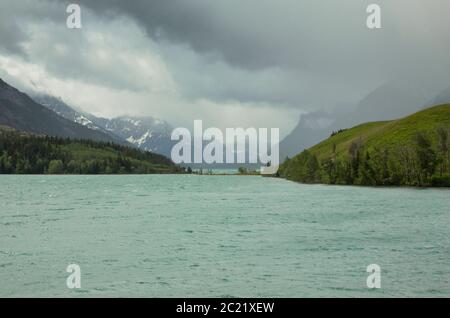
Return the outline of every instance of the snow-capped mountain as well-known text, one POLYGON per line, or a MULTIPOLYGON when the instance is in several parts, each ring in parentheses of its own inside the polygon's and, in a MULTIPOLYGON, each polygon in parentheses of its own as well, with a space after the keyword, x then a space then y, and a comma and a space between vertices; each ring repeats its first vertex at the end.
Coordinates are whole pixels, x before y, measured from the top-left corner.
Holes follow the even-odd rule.
POLYGON ((112 138, 110 134, 99 130, 95 130, 79 124, 60 115, 30 98, 26 93, 22 92, 0 79, 0 124, 21 131, 35 134, 77 139, 88 139, 98 141, 119 143, 124 144, 127 143, 118 138, 112 138))
POLYGON ((94 130, 103 130, 102 128, 96 125, 89 119, 84 115, 82 113, 75 110, 71 107, 64 103, 62 99, 48 95, 37 95, 33 97, 34 101, 46 107, 61 116, 72 121, 87 127, 88 128, 94 130))
POLYGON ((170 138, 173 128, 165 121, 149 117, 120 117, 111 119, 97 118, 89 117, 95 124, 102 127, 106 130, 118 136, 141 149, 169 156, 170 154, 173 143, 170 138))
POLYGON ((47 95, 38 95, 33 97, 36 102, 44 106, 65 118, 82 125, 90 129, 100 131, 107 134, 116 140, 116 142, 131 144, 142 150, 149 151, 167 156, 169 157, 173 143, 170 138, 172 130, 172 127, 165 121, 149 117, 120 117, 111 119, 101 118, 76 110, 64 103, 62 99, 47 95))

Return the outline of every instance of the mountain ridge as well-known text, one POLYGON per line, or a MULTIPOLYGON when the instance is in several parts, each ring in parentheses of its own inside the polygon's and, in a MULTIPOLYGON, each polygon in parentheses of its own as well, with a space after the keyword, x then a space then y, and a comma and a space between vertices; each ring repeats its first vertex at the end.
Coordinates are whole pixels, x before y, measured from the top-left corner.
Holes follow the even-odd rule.
POLYGON ((34 101, 31 97, 6 83, 0 78, 0 125, 8 126, 18 130, 32 133, 67 138, 89 139, 98 141, 113 142, 118 142, 101 131, 95 131, 77 123, 71 121, 63 117, 34 101))
POLYGON ((94 130, 100 131, 105 134, 116 140, 120 140, 121 143, 127 143, 142 150, 158 153, 169 157, 173 143, 170 139, 172 128, 166 121, 157 119, 149 116, 145 117, 131 116, 122 116, 110 119, 95 116, 91 114, 77 110, 73 107, 66 104, 62 99, 46 94, 35 94, 34 100, 65 118, 94 130))
POLYGON ((424 108, 439 104, 443 104, 445 102, 430 104, 429 101, 436 99, 440 89, 430 88, 424 83, 408 83, 401 81, 391 81, 382 84, 370 92, 355 105, 348 105, 345 108, 341 107, 329 111, 321 110, 303 114, 295 128, 280 142, 280 149, 281 159, 292 156, 303 150, 312 146, 329 136, 331 132, 353 126, 363 122, 389 120, 403 117, 424 108), (320 121, 329 123, 328 124, 314 127, 307 123, 320 121))

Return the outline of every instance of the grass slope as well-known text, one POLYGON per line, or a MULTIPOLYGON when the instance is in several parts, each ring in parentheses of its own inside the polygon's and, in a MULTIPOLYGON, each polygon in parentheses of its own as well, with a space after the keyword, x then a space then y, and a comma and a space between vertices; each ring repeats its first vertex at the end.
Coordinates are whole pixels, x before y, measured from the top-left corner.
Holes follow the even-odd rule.
POLYGON ((333 144, 336 144, 336 154, 338 158, 344 158, 349 156, 348 149, 352 143, 361 141, 367 151, 376 148, 393 148, 399 146, 405 146, 412 145, 414 136, 419 132, 427 133, 433 143, 436 143, 436 130, 440 127, 450 127, 450 103, 429 108, 401 119, 389 121, 365 123, 354 127, 337 134, 308 149, 310 153, 316 156, 320 160, 332 156, 333 144))
POLYGON ((366 185, 387 185, 450 186, 450 103, 429 108, 400 119, 389 121, 365 123, 349 129, 342 130, 316 145, 287 160, 281 165, 277 175, 291 180, 309 183, 320 183, 366 185))

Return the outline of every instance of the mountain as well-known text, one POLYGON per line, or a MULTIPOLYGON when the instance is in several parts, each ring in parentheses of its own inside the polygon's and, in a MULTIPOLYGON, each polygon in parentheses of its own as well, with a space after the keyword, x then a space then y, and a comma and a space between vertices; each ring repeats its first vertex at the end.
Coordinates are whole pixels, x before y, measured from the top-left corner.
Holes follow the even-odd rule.
POLYGON ((335 127, 341 126, 335 116, 336 114, 323 111, 316 111, 318 112, 307 113, 300 116, 299 122, 292 132, 281 141, 280 146, 280 160, 283 160, 287 157, 291 157, 300 151, 313 145, 317 142, 329 136, 331 130, 335 127))
POLYGON ((99 118, 89 115, 88 117, 94 124, 111 133, 134 145, 140 149, 157 153, 170 157, 172 147, 174 143, 171 139, 171 133, 173 129, 166 121, 161 120, 150 117, 120 117, 111 119, 99 118))
POLYGON ((117 142, 115 139, 101 131, 94 130, 64 118, 36 102, 27 95, 17 90, 0 79, 0 124, 14 128, 18 130, 38 134, 42 134, 67 138, 86 139, 110 142, 117 142))
POLYGON ((429 102, 425 105, 425 108, 429 107, 433 105, 438 105, 443 104, 450 103, 450 86, 442 91, 435 97, 429 102))
POLYGON ((95 130, 101 131, 103 129, 96 125, 84 115, 80 112, 67 105, 62 99, 52 96, 43 94, 45 95, 38 95, 32 96, 33 100, 42 105, 53 111, 59 115, 63 117, 79 124, 85 126, 90 129, 95 130))
POLYGON ((332 111, 321 111, 304 114, 302 115, 298 124, 294 129, 280 144, 280 149, 281 159, 292 156, 301 151, 310 147, 328 136, 334 131, 341 129, 350 127, 362 122, 388 120, 402 117, 412 113, 421 109, 426 102, 434 95, 434 88, 430 88, 422 83, 416 83, 396 81, 391 81, 378 87, 357 103, 356 107, 338 108, 332 111))
POLYGON ((107 135, 117 143, 123 144, 127 142, 123 139, 113 134, 109 131, 97 125, 87 117, 91 115, 87 115, 80 111, 76 111, 76 110, 69 106, 60 98, 44 94, 40 94, 33 96, 33 100, 51 110, 61 116, 71 121, 86 127, 92 130, 100 132, 107 135))
POLYGON ((295 156, 282 164, 278 172, 280 176, 294 181, 339 184, 384 185, 443 185, 450 186, 450 104, 446 104, 429 108, 398 120, 371 122, 338 132, 329 138, 295 156))
POLYGON ((430 97, 434 95, 434 91, 427 88, 421 83, 390 81, 378 87, 359 102, 352 117, 355 119, 356 123, 367 121, 378 121, 389 120, 399 118, 420 110, 422 106, 430 97))
POLYGON ((166 173, 180 173, 184 170, 177 166, 169 159, 161 155, 142 151, 137 149, 111 143, 99 142, 88 140, 72 140, 20 132, 11 128, 0 126, 0 174, 133 174, 166 173))
POLYGON ((108 135, 117 142, 124 143, 128 143, 140 149, 157 153, 167 156, 170 156, 171 149, 173 144, 170 137, 173 129, 167 122, 150 117, 122 117, 110 119, 97 117, 93 115, 78 111, 65 103, 59 98, 47 95, 37 95, 33 97, 36 102, 43 105, 63 117, 71 121, 108 135))

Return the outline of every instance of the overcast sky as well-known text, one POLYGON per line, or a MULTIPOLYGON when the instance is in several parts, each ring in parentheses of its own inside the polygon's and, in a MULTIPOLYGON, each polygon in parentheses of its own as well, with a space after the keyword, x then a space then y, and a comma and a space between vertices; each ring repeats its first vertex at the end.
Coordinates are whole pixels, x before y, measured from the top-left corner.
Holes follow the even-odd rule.
POLYGON ((300 112, 354 104, 378 86, 393 79, 406 81, 420 77, 437 86, 450 86, 445 81, 450 73, 450 0, 370 0, 307 0, 136 0, 132 1, 106 0, 73 0, 81 6, 82 29, 76 30, 66 28, 66 2, 57 0, 0 0, 0 77, 23 89, 46 92, 63 98, 67 103, 100 116, 149 115, 164 119, 177 126, 187 126, 195 119, 204 119, 208 125, 220 127, 281 127, 283 136, 296 125, 300 112), (366 26, 366 6, 377 2, 382 8, 382 30, 369 30, 366 26))

